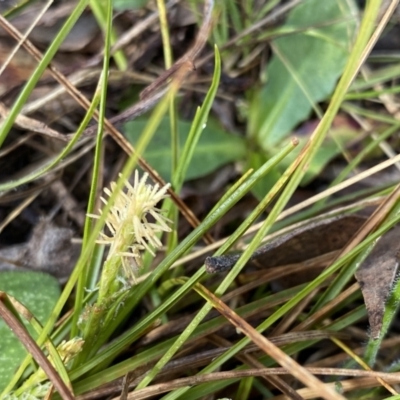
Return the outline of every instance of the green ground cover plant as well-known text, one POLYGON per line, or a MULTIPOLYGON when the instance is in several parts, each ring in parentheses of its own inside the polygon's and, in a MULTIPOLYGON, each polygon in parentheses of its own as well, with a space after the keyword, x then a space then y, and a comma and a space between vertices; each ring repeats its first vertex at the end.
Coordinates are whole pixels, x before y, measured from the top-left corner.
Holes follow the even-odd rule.
POLYGON ((398 395, 398 326, 396 322, 399 294, 397 271, 399 250, 398 122, 397 98, 399 69, 396 51, 383 55, 373 49, 397 27, 396 1, 304 0, 253 0, 121 1, 82 0, 55 5, 28 1, 3 7, 0 26, 35 62, 25 77, 19 81, 17 56, 2 60, 0 98, 0 217, 0 399, 84 398, 241 399, 397 399, 398 395), (25 228, 45 218, 74 230, 74 239, 61 230, 41 240, 25 228), (43 28, 51 40, 42 48, 35 29, 43 28), (39 17, 26 29, 28 11, 39 17), (48 26, 58 25, 50 36, 48 26), (70 37, 79 37, 72 48, 70 37), (230 264, 232 250, 238 254, 230 264))

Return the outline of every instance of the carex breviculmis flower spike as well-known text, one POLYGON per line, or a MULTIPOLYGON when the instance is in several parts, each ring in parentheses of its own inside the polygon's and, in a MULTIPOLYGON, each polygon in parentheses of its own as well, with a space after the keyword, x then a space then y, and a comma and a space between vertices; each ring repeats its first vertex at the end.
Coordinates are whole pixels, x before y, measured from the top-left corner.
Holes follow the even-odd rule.
MULTIPOLYGON (((98 242, 110 245, 108 256, 103 269, 111 267, 116 268, 122 265, 124 273, 123 279, 135 278, 135 272, 142 264, 142 252, 147 251, 154 255, 154 251, 163 245, 157 235, 161 232, 168 232, 172 230, 168 225, 171 221, 162 214, 160 209, 155 206, 167 196, 168 184, 161 189, 158 184, 153 186, 146 183, 148 177, 146 173, 139 179, 139 172, 135 170, 133 186, 126 180, 125 189, 116 194, 115 201, 108 214, 105 221, 110 234, 101 233, 101 238, 98 242), (150 217, 153 221, 149 221, 150 217)), ((108 197, 112 196, 116 189, 116 183, 112 182, 109 189, 105 187, 104 191, 108 197)), ((102 197, 101 200, 104 204, 108 204, 108 200, 102 197)), ((91 215, 92 217, 99 218, 98 216, 91 215)))

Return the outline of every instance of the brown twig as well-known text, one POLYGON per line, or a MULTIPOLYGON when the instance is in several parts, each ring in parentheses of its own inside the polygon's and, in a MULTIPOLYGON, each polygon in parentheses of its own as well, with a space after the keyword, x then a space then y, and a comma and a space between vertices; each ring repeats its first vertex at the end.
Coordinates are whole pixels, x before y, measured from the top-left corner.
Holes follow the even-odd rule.
MULTIPOLYGON (((24 115, 18 115, 14 123, 20 128, 47 136, 51 138, 57 139, 64 142, 70 140, 66 136, 52 129, 42 122, 24 115)), ((0 117, 6 118, 9 113, 9 109, 2 103, 0 101, 0 117)))

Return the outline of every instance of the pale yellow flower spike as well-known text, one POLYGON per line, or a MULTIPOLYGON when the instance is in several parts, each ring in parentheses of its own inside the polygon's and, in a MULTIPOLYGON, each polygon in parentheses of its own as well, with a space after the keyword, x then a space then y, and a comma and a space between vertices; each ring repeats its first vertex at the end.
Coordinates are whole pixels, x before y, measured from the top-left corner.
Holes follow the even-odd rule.
MULTIPOLYGON (((160 248, 162 244, 157 234, 164 232, 170 232, 171 228, 167 225, 172 222, 162 214, 160 209, 155 207, 159 202, 168 197, 167 191, 169 187, 169 184, 160 189, 158 184, 153 186, 146 184, 148 176, 147 172, 139 180, 139 173, 135 170, 133 187, 127 180, 125 183, 125 190, 118 193, 114 203, 109 212, 105 222, 110 232, 110 236, 102 233, 101 238, 97 243, 108 244, 111 246, 108 254, 107 261, 115 257, 121 258, 121 262, 126 278, 134 278, 135 270, 142 265, 142 253, 145 249, 154 256, 156 250, 160 248), (148 216, 154 219, 154 222, 148 222, 148 216), (127 258, 129 258, 135 263, 128 262, 127 258)), ((111 182, 110 189, 105 188, 104 193, 110 198, 115 191, 116 187, 116 182, 111 182)), ((107 204, 108 200, 101 198, 102 203, 107 204)), ((89 217, 99 218, 96 214, 89 217)))

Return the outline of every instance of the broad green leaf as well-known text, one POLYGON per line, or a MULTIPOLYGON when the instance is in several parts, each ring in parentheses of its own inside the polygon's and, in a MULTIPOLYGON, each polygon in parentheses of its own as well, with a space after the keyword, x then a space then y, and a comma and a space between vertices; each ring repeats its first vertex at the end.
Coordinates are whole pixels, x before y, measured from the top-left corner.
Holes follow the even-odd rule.
MULTIPOLYGON (((60 288, 57 280, 51 276, 43 273, 26 271, 11 271, 7 272, 0 272, 0 290, 14 297, 31 311, 34 316, 43 324, 44 324, 50 315, 56 302, 60 295, 60 288)), ((0 391, 3 390, 12 377, 16 369, 25 357, 27 353, 24 347, 1 318, 0 319, 0 391)), ((25 320, 22 319, 31 335, 35 338, 36 335, 25 320)))
MULTIPOLYGON (((242 138, 226 132, 214 122, 210 118, 201 135, 186 174, 185 180, 195 179, 206 175, 212 172, 218 168, 230 162, 239 160, 244 157, 246 150, 246 144, 242 138)), ((171 182, 171 158, 170 131, 170 123, 168 118, 164 118, 156 134, 145 151, 144 157, 150 164, 163 178, 167 182, 171 182)), ((147 122, 143 119, 138 119, 124 124, 124 132, 129 141, 135 146, 135 140, 144 128, 147 122)), ((181 149, 185 142, 186 138, 191 126, 190 122, 182 121, 178 121, 178 126, 180 145, 181 149)))
POLYGON ((248 130, 250 136, 255 138, 261 147, 268 152, 271 147, 282 141, 298 123, 306 119, 313 108, 318 112, 316 104, 329 96, 343 70, 351 45, 356 25, 355 8, 352 4, 352 0, 306 0, 295 8, 289 15, 283 28, 297 29, 297 33, 290 34, 279 38, 272 41, 273 57, 266 70, 268 81, 260 90, 255 93, 250 105, 249 126, 248 130))

